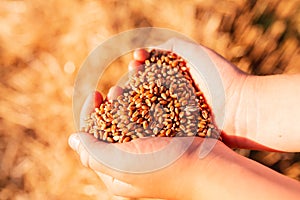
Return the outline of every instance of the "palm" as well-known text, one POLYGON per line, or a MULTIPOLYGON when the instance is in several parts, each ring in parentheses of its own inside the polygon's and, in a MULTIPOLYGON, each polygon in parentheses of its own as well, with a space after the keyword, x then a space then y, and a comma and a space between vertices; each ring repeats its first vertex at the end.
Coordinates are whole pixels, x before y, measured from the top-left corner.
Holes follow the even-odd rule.
MULTIPOLYGON (((217 90, 221 90, 224 99, 220 98, 214 98, 213 101, 221 101, 216 103, 220 107, 215 107, 212 103, 211 92, 208 88, 204 80, 200 77, 195 76, 196 73, 191 73, 195 82, 200 88, 203 92, 209 104, 212 108, 218 127, 222 130, 222 135, 226 144, 232 147, 242 147, 258 149, 266 149, 266 148, 247 140, 247 136, 242 133, 239 133, 240 138, 235 137, 236 135, 233 124, 235 124, 235 115, 238 107, 237 106, 239 98, 238 94, 240 94, 245 80, 247 76, 235 66, 231 63, 226 60, 221 56, 208 48, 178 40, 175 39, 160 46, 160 48, 167 49, 171 50, 180 55, 186 55, 189 57, 199 57, 200 62, 201 64, 201 59, 207 59, 203 53, 204 52, 209 56, 214 65, 208 67, 214 67, 217 69, 220 80, 221 78, 222 88, 216 88, 217 90)), ((129 70, 139 69, 143 62, 147 59, 147 55, 144 50, 136 50, 134 53, 134 61, 131 62, 129 66, 129 70)), ((214 79, 217 77, 208 77, 208 79, 214 79)))
MULTIPOLYGON (((208 155, 205 159, 199 160, 199 151, 204 138, 194 138, 190 137, 172 138, 163 137, 159 138, 143 138, 125 143, 115 143, 111 144, 102 142, 90 135, 82 132, 79 136, 81 140, 81 144, 78 150, 80 153, 81 160, 84 165, 92 168, 104 182, 112 193, 119 196, 136 197, 149 197, 170 198, 164 194, 172 194, 174 188, 181 188, 182 184, 190 182, 195 180, 189 180, 193 177, 190 173, 195 170, 204 170, 208 167, 207 164, 209 160, 213 160, 217 154, 213 153, 208 155), (182 178, 178 179, 174 174, 181 174, 182 178), (162 177, 166 177, 165 181, 162 181, 162 177), (201 169, 199 167, 199 161, 201 162, 201 169), (163 192, 160 188, 164 188, 163 192)), ((86 100, 81 113, 82 119, 92 111, 95 105, 102 103, 102 97, 99 98, 100 93, 96 92, 96 95, 90 95, 86 100)), ((115 87, 110 90, 108 95, 109 99, 117 96, 118 91, 115 87)), ((216 147, 223 150, 219 152, 226 154, 228 148, 218 141, 216 147)), ((208 172, 202 176, 210 176, 208 172)), ((177 191, 182 194, 186 191, 177 191)))

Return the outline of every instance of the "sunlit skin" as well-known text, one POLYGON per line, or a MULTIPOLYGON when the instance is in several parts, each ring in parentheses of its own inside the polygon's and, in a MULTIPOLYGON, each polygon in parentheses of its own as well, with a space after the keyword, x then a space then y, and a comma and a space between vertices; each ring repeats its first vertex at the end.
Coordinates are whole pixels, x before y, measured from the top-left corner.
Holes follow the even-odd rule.
MULTIPOLYGON (((180 158, 170 165, 154 172, 141 174, 134 174, 116 171, 94 160, 92 156, 87 152, 80 142, 78 134, 71 135, 69 141, 71 148, 79 154, 82 164, 94 170, 104 182, 111 193, 117 196, 138 198, 143 197, 149 197, 167 199, 299 199, 300 193, 300 183, 282 175, 258 163, 237 154, 226 146, 245 147, 252 149, 257 149, 287 151, 300 151, 300 146, 296 147, 295 143, 300 144, 297 132, 298 127, 293 126, 289 129, 285 129, 281 136, 290 135, 290 140, 284 141, 276 146, 276 138, 263 138, 258 135, 264 133, 257 132, 254 137, 250 131, 270 131, 269 136, 285 126, 284 118, 280 124, 269 123, 272 119, 276 121, 279 116, 268 110, 281 104, 273 89, 275 83, 269 84, 268 79, 249 76, 240 71, 236 67, 214 52, 204 47, 198 46, 205 50, 216 65, 222 76, 221 78, 225 88, 227 117, 225 119, 225 125, 222 130, 226 145, 218 140, 210 153, 204 159, 199 159, 200 148, 203 138, 196 137, 191 145, 180 158), (253 82, 261 81, 260 88, 270 92, 271 97, 264 97, 265 93, 251 89, 253 82), (250 92, 254 93, 258 92, 259 98, 254 100, 255 104, 246 98, 251 96, 250 92), (261 117, 268 117, 265 124, 252 120, 259 115, 261 117), (268 102, 267 108, 256 106, 268 102), (257 128, 252 128, 252 123, 257 128), (278 99, 270 102, 273 98, 278 99)), ((99 141, 95 138, 85 133, 79 133, 85 136, 87 143, 101 149, 108 145, 116 145, 127 150, 138 153, 153 152, 171 141, 176 143, 176 147, 169 151, 180 151, 187 138, 144 138, 121 144, 110 144, 99 141)), ((98 91, 87 98, 80 115, 85 116, 103 102, 103 97, 98 91)), ((300 112, 298 105, 294 105, 296 100, 300 100, 300 90, 295 86, 285 90, 284 95, 298 93, 290 96, 293 109, 289 116, 297 117, 298 122, 300 117, 293 113, 300 112)), ((142 61, 147 58, 146 50, 136 50, 134 54, 134 60, 128 66, 129 70, 140 70, 142 61)), ((192 44, 177 40, 173 40, 165 45, 176 52, 184 46, 189 50, 192 44)), ((300 80, 299 74, 297 78, 284 76, 274 76, 275 80, 282 81, 282 85, 278 89, 284 89, 284 84, 290 84, 290 81, 296 82, 300 80)), ((122 88, 116 86, 111 88, 107 96, 108 100, 114 99, 122 92, 122 88)), ((110 157, 122 159, 122 151, 116 155, 112 151, 110 157)), ((283 112, 285 108, 276 108, 283 112)), ((192 46, 194 51, 198 47, 192 46)), ((156 162, 155 157, 152 162, 156 162)), ((130 167, 130 163, 125 163, 130 167)))

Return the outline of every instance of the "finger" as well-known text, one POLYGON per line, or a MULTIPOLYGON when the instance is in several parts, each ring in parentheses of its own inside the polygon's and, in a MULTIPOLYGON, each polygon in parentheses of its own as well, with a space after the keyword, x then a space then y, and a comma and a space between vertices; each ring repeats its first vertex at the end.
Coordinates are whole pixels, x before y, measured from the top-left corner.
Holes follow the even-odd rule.
POLYGON ((182 155, 193 141, 195 139, 191 137, 177 138, 142 138, 129 142, 118 144, 111 144, 99 141, 89 134, 83 133, 79 133, 80 140, 81 142, 78 149, 82 161, 84 165, 96 170, 112 176, 122 181, 126 180, 126 182, 132 183, 134 176, 127 176, 130 174, 140 172, 148 172, 160 168, 161 166, 165 166, 177 159, 182 155), (87 150, 91 156, 85 155, 87 150), (172 154, 169 154, 171 149, 172 154))
POLYGON ((224 73, 229 74, 235 72, 241 73, 242 74, 246 74, 243 72, 237 67, 228 61, 218 53, 211 49, 202 45, 196 43, 192 41, 188 41, 176 38, 171 38, 171 39, 164 43, 155 47, 165 50, 171 51, 186 59, 189 63, 202 68, 200 68, 202 71, 209 70, 204 66, 207 65, 208 59, 211 61, 218 70, 220 74, 224 73))
POLYGON ((195 48, 199 48, 200 47, 198 44, 191 42, 193 41, 188 41, 176 38, 172 38, 170 39, 164 43, 161 44, 153 48, 155 48, 160 49, 168 51, 171 51, 177 54, 182 56, 187 52, 195 52, 195 48))
POLYGON ((127 199, 129 197, 135 197, 138 195, 134 194, 135 189, 133 185, 130 184, 123 181, 121 181, 113 177, 103 173, 96 171, 96 173, 101 179, 104 183, 109 191, 112 192, 113 195, 119 197, 116 199, 127 199), (125 198, 126 196, 127 198, 125 198))
POLYGON ((231 148, 236 148, 249 149, 253 150, 266 151, 279 152, 278 150, 270 148, 258 143, 253 141, 248 138, 244 137, 236 136, 223 133, 222 136, 223 142, 228 146, 231 148))
POLYGON ((167 41, 159 45, 152 47, 154 49, 159 49, 167 51, 171 51, 173 50, 174 42, 174 38, 168 40, 167 41))
POLYGON ((148 51, 144 49, 139 49, 135 50, 133 56, 135 58, 133 59, 142 63, 147 59, 148 59, 150 55, 148 51))
POLYGON ((130 61, 130 62, 128 66, 128 71, 130 72, 134 72, 135 75, 135 71, 136 72, 143 69, 143 64, 141 62, 134 60, 130 61))
POLYGON ((123 92, 123 88, 122 88, 118 86, 114 86, 110 88, 108 93, 107 95, 107 99, 111 101, 112 100, 118 99, 116 98, 121 95, 123 92))
POLYGON ((172 38, 167 41, 166 42, 155 47, 153 48, 163 49, 161 50, 171 51, 182 57, 189 63, 193 65, 200 66, 199 62, 203 64, 202 62, 204 62, 209 57, 208 52, 212 55, 212 54, 216 54, 216 53, 209 49, 205 47, 190 40, 189 41, 181 39, 176 38, 172 38))
POLYGON ((135 73, 140 70, 142 70, 144 66, 143 65, 144 61, 149 58, 150 54, 147 50, 143 49, 138 49, 134 51, 133 56, 134 60, 133 60, 129 63, 128 68, 129 72, 133 72, 135 73))
POLYGON ((79 152, 79 148, 80 142, 78 134, 71 134, 69 137, 68 142, 69 146, 75 151, 78 153, 79 152))
POLYGON ((114 195, 112 198, 112 200, 130 200, 133 198, 129 197, 126 197, 114 195))
POLYGON ((82 165, 86 167, 90 168, 96 171, 99 171, 103 173, 107 174, 120 180, 126 180, 124 177, 124 173, 119 172, 110 168, 103 163, 96 161, 93 156, 97 153, 103 154, 104 161, 106 159, 110 159, 114 158, 114 152, 110 152, 111 148, 109 147, 112 145, 98 140, 92 136, 86 133, 76 133, 71 135, 70 136, 68 142, 70 147, 77 153, 79 154, 82 165))
POLYGON ((70 147, 80 155, 80 158, 83 165, 87 167, 91 167, 101 179, 107 187, 113 194, 117 196, 128 197, 137 197, 140 195, 134 187, 134 186, 124 181, 122 181, 112 176, 111 175, 115 175, 119 172, 116 172, 108 168, 101 171, 108 172, 111 174, 109 175, 101 172, 99 169, 103 169, 107 167, 100 166, 102 167, 99 167, 100 163, 95 164, 96 162, 81 144, 80 139, 78 134, 72 134, 69 138, 69 143, 70 147), (96 169, 92 166, 97 166, 96 169))
POLYGON ((85 120, 90 113, 93 112, 95 108, 99 107, 102 102, 103 102, 103 98, 100 92, 96 91, 90 94, 89 94, 85 101, 81 110, 80 117, 80 128, 85 127, 86 123, 85 120))
MULTIPOLYGON (((127 187, 132 189, 132 186, 128 183, 134 181, 136 177, 128 175, 124 172, 117 171, 107 166, 105 166, 105 162, 103 163, 95 160, 93 156, 94 148, 97 148, 98 153, 103 153, 107 158, 119 160, 122 159, 122 155, 118 155, 114 154, 114 150, 110 148, 112 144, 101 142, 95 138, 88 134, 84 133, 78 134, 72 134, 69 138, 69 144, 72 149, 79 154, 82 165, 86 167, 90 168, 95 171, 98 175, 102 174, 100 177, 104 180, 106 185, 111 186, 111 189, 115 189, 117 187, 124 187, 123 191, 125 192, 127 187), (88 152, 86 148, 83 144, 90 146, 88 152), (80 138, 80 135, 85 136, 80 138), (82 139, 84 138, 84 142, 82 139)), ((125 196, 125 194, 118 194, 121 196, 125 196)))
POLYGON ((103 97, 100 92, 96 91, 94 93, 94 108, 99 108, 103 101, 103 97))

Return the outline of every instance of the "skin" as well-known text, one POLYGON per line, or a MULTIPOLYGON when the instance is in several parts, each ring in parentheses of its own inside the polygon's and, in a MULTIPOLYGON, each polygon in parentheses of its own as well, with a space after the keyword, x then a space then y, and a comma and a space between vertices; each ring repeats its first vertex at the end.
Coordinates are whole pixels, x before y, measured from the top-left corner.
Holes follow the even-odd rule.
MULTIPOLYGON (((246 148, 250 149, 280 151, 295 152, 300 151, 300 127, 295 125, 300 119, 300 108, 299 104, 300 100, 300 74, 288 75, 258 76, 249 75, 241 71, 234 65, 212 50, 203 46, 190 43, 176 39, 171 39, 160 47, 171 50, 179 55, 196 55, 204 50, 210 58, 218 71, 223 84, 225 96, 225 111, 224 124, 218 124, 219 127, 222 127, 224 141, 228 146, 233 147, 246 148)), ((201 80, 193 78, 197 85, 201 85, 201 80)), ((203 91, 205 96, 208 96, 207 91, 203 91)), ((218 115, 218 113, 213 114, 218 115)))
MULTIPOLYGON (((206 157, 200 159, 199 154, 203 138, 194 138, 191 144, 178 159, 171 164, 153 172, 138 174, 115 170, 95 160, 84 147, 79 138, 79 134, 91 148, 106 149, 109 145, 113 145, 130 152, 141 154, 146 153, 150 154, 172 142, 176 145, 170 151, 170 155, 182 151, 186 142, 192 138, 144 138, 121 144, 110 144, 99 141, 90 135, 82 133, 72 134, 69 139, 69 144, 79 155, 83 165, 92 169, 103 180, 110 192, 116 196, 137 198, 146 197, 169 199, 280 199, 298 199, 300 195, 300 183, 288 178, 258 163, 237 154, 226 145, 233 147, 246 147, 252 149, 287 151, 299 151, 299 137, 296 133, 300 131, 298 126, 290 126, 290 122, 299 121, 299 107, 297 103, 300 99, 299 87, 295 86, 300 79, 299 75, 291 76, 285 76, 257 77, 246 75, 219 55, 207 48, 175 39, 163 44, 163 47, 171 50, 181 55, 180 49, 189 49, 193 52, 197 52, 197 48, 203 48, 213 61, 220 73, 226 95, 225 104, 226 115, 224 125, 222 130, 225 143, 211 139, 206 139, 217 143, 206 157), (274 113, 274 107, 281 113, 285 113, 287 117, 274 113), (280 132, 281 136, 275 137, 280 132), (276 87, 275 83, 281 83, 276 87), (288 104, 289 106, 282 106, 288 104)), ((81 115, 85 116, 93 110, 95 106, 100 104, 103 99, 100 93, 96 92, 88 97, 83 107, 81 115)), ((134 61, 129 64, 129 70, 138 71, 141 67, 140 63, 148 57, 144 50, 137 50, 134 54, 134 61)), ((123 167, 134 168, 133 163, 126 161, 125 151, 108 151, 110 158, 118 159, 123 167)), ((114 99, 122 92, 122 88, 112 87, 108 94, 108 99, 114 99)), ((158 162, 157 157, 152 156, 153 162, 158 162)))
POLYGON ((300 74, 287 75, 283 75, 277 75, 260 77, 258 76, 248 76, 244 81, 244 85, 241 90, 239 97, 238 106, 235 119, 240 118, 234 125, 235 132, 234 133, 235 136, 242 136, 271 148, 282 151, 295 152, 300 152, 300 127, 296 125, 300 119, 299 113, 300 111, 299 101, 300 103, 300 74))

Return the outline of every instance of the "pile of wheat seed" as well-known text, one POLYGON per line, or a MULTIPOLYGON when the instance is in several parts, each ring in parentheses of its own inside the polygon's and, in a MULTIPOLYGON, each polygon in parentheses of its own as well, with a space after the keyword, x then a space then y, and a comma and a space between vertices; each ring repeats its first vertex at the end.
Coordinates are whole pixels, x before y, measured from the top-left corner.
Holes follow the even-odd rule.
POLYGON ((100 140, 112 143, 119 142, 128 142, 135 139, 145 137, 156 137, 193 136, 208 137, 220 139, 217 128, 213 122, 211 111, 200 89, 195 85, 185 61, 174 53, 165 51, 155 50, 151 50, 149 59, 145 60, 143 68, 136 73, 131 75, 128 82, 124 88, 122 94, 115 99, 110 101, 106 100, 87 117, 86 122, 86 126, 84 131, 93 135, 100 140))

